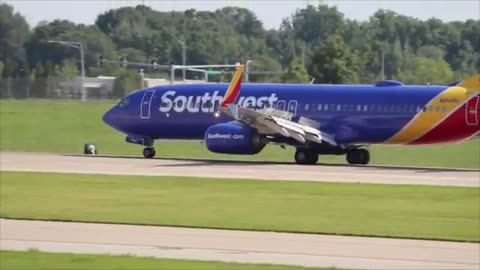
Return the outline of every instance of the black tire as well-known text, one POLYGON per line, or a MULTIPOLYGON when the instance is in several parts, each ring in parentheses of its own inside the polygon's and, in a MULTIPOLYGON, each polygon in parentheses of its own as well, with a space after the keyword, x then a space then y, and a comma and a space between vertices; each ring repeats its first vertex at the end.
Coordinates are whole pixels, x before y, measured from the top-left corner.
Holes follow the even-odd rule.
POLYGON ((317 163, 319 158, 319 156, 316 152, 312 151, 310 151, 310 153, 309 164, 313 165, 317 163))
POLYGON ((154 157, 156 153, 154 148, 152 147, 148 147, 144 148, 143 152, 143 156, 146 158, 152 158, 154 157))
POLYGON ((295 153, 295 162, 298 164, 305 165, 309 164, 308 165, 316 164, 318 161, 318 155, 315 151, 307 149, 297 149, 295 153))
POLYGON ((368 150, 366 149, 358 149, 358 150, 361 154, 360 153, 361 157, 360 164, 367 165, 369 163, 370 159, 370 154, 368 150))
POLYGON ((348 163, 351 164, 361 164, 365 165, 369 163, 370 159, 370 155, 368 150, 364 149, 351 149, 347 154, 346 158, 348 163))

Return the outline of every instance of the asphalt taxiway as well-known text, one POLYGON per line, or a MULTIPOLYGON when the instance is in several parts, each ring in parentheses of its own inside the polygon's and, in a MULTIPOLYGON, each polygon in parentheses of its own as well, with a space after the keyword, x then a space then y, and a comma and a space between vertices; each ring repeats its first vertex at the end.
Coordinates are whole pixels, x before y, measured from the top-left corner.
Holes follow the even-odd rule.
POLYGON ((29 221, 0 219, 0 248, 7 250, 22 250, 34 249, 51 252, 115 254, 126 254, 164 258, 208 260, 248 263, 262 263, 326 267, 330 266, 357 269, 480 269, 480 243, 466 243, 393 239, 281 233, 181 228, 167 227, 123 225, 29 221))
POLYGON ((181 176, 219 178, 234 178, 268 180, 309 181, 332 182, 373 183, 384 184, 405 184, 451 186, 480 187, 480 170, 471 170, 404 167, 332 165, 322 164, 314 166, 299 165, 284 163, 273 163, 207 160, 195 159, 170 159, 162 158, 148 159, 132 157, 104 156, 89 156, 31 153, 7 152, 0 152, 0 169, 10 171, 52 172, 93 174, 136 175, 159 176, 181 176))

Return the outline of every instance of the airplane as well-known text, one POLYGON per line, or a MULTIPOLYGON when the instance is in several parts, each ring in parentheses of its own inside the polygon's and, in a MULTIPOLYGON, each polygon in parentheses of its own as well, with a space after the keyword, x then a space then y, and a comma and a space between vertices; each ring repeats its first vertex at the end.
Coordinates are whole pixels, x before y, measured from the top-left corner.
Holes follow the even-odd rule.
POLYGON ((294 159, 297 164, 316 164, 320 155, 345 155, 349 164, 368 164, 370 160, 369 146, 378 144, 411 146, 454 143, 480 138, 480 74, 449 85, 406 85, 396 80, 383 80, 371 85, 290 84, 270 83, 242 83, 244 65, 239 65, 230 83, 208 83, 158 86, 135 91, 128 95, 104 114, 103 122, 126 135, 126 141, 144 146, 143 155, 146 159, 155 157, 154 141, 160 139, 202 140, 209 151, 216 153, 247 155, 258 154, 268 144, 276 144, 282 147, 289 146, 296 148, 294 159))

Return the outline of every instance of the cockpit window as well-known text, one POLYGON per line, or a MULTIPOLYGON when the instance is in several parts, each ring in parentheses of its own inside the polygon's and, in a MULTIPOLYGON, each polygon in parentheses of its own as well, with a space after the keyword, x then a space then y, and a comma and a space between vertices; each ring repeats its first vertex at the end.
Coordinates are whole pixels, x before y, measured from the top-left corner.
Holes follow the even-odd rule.
POLYGON ((119 102, 118 106, 122 108, 128 105, 129 104, 129 100, 128 98, 124 98, 119 102))

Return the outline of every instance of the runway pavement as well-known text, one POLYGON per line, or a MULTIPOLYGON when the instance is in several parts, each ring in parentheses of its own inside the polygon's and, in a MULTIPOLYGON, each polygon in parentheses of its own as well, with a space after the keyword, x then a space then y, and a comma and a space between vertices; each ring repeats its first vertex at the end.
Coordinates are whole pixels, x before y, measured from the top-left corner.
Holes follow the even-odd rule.
POLYGON ((174 176, 184 176, 218 178, 234 178, 274 180, 340 182, 380 183, 387 184, 407 184, 480 187, 480 170, 462 170, 448 169, 371 166, 321 165, 309 166, 281 163, 273 163, 226 161, 201 160, 189 159, 149 159, 128 157, 82 156, 52 154, 0 152, 0 169, 11 171, 59 172, 68 173, 108 174, 129 175, 174 176))
POLYGON ((27 250, 33 248, 41 251, 79 253, 126 254, 169 258, 227 261, 249 263, 264 263, 309 266, 330 266, 357 269, 480 269, 480 243, 467 243, 352 237, 299 234, 181 228, 145 226, 73 223, 12 220, 0 219, 0 248, 6 250, 27 250))

